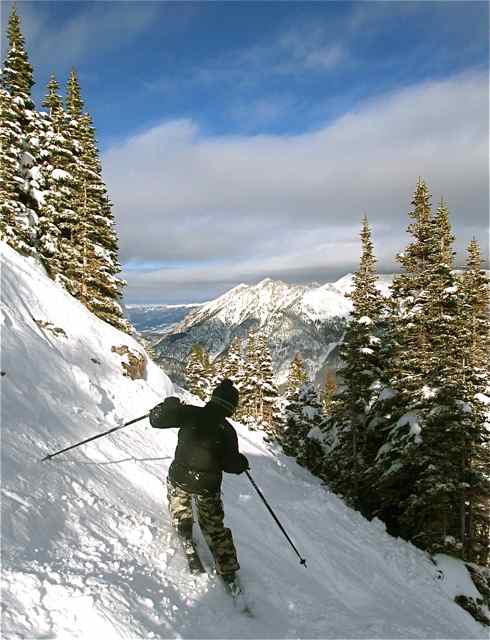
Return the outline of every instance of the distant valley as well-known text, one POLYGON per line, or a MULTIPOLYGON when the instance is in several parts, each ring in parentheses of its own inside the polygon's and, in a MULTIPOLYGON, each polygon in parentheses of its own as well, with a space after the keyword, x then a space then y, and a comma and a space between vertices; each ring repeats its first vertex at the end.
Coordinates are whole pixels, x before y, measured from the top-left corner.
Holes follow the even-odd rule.
POLYGON ((197 304, 169 305, 161 304, 129 304, 126 308, 130 321, 139 333, 162 334, 167 332, 180 322, 193 311, 203 305, 197 304))

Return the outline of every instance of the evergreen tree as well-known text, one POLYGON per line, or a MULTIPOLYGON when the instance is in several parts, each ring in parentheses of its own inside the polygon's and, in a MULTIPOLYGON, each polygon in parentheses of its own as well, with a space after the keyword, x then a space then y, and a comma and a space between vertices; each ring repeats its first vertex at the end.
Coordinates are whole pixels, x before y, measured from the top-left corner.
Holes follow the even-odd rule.
MULTIPOLYGON (((415 199, 414 223, 410 229, 415 239, 401 259, 406 270, 393 284, 393 306, 398 314, 393 316, 392 334, 394 345, 389 369, 396 392, 385 406, 384 429, 388 436, 377 454, 377 482, 371 485, 379 501, 376 511, 388 524, 389 531, 415 541, 430 551, 447 551, 467 557, 479 535, 473 524, 488 504, 489 483, 478 461, 488 464, 488 435, 483 426, 485 421, 483 407, 471 382, 478 368, 470 361, 471 307, 467 293, 472 286, 462 285, 453 268, 453 239, 446 205, 442 201, 434 217, 428 207, 428 189, 419 181, 415 199)), ((485 301, 482 306, 488 314, 488 290, 483 287, 485 301)), ((488 525, 488 514, 479 520, 484 531, 488 525)))
POLYGON ((34 83, 32 72, 21 31, 20 19, 14 6, 9 18, 7 31, 8 49, 2 70, 0 105, 0 138, 2 143, 0 153, 0 176, 2 200, 0 202, 0 231, 3 238, 17 250, 28 255, 34 252, 38 232, 37 228, 39 204, 43 202, 42 187, 42 175, 39 168, 40 143, 45 125, 41 116, 35 111, 31 95, 31 90, 34 83))
POLYGON ((429 190, 425 182, 419 179, 412 203, 414 209, 408 214, 415 221, 409 225, 408 230, 413 236, 413 240, 406 250, 398 255, 398 259, 404 271, 394 279, 391 289, 391 318, 392 342, 397 346, 393 349, 390 376, 394 387, 400 390, 402 404, 405 409, 409 405, 416 407, 421 397, 421 391, 429 368, 428 357, 428 330, 425 311, 431 278, 431 244, 434 228, 431 210, 429 190))
POLYGON ((247 365, 242 350, 242 340, 240 336, 236 336, 232 341, 226 356, 222 359, 219 371, 219 380, 216 380, 217 383, 226 378, 230 379, 238 390, 240 395, 240 399, 239 404, 234 416, 238 420, 246 419, 247 413, 245 408, 246 402, 246 397, 244 397, 244 389, 246 389, 246 373, 247 365))
POLYGON ((16 107, 10 94, 3 87, 0 91, 0 238, 4 239, 7 243, 16 249, 25 253, 30 253, 33 240, 25 206, 19 199, 19 184, 23 183, 23 178, 20 172, 20 156, 19 152, 22 147, 22 132, 18 123, 18 115, 16 107))
POLYGON ((288 375, 287 392, 287 397, 290 398, 297 394, 300 387, 308 381, 308 377, 304 362, 299 353, 296 353, 291 363, 288 375))
POLYGON ((46 107, 51 118, 58 123, 60 123, 59 116, 64 113, 62 97, 58 93, 59 89, 59 85, 54 74, 51 74, 48 84, 48 90, 42 105, 46 107))
POLYGON ((321 398, 322 404, 326 415, 330 415, 332 411, 333 407, 333 399, 336 393, 337 389, 336 377, 333 370, 329 370, 326 372, 323 392, 321 398))
POLYGON ((69 119, 63 108, 63 103, 58 91, 59 86, 53 74, 48 85, 48 91, 42 106, 47 107, 50 126, 45 140, 43 164, 42 168, 46 184, 45 198, 40 210, 38 252, 50 276, 69 290, 73 289, 66 274, 70 272, 70 267, 76 263, 76 253, 73 240, 75 236, 76 219, 74 195, 76 191, 76 181, 73 173, 76 162, 75 146, 69 135, 70 130, 69 119))
POLYGON ((335 447, 331 450, 326 466, 331 469, 333 487, 357 505, 361 499, 361 479, 369 463, 365 458, 368 435, 368 420, 373 404, 379 391, 381 372, 379 333, 383 310, 383 299, 376 286, 377 278, 372 240, 367 218, 364 217, 361 234, 362 251, 359 269, 353 276, 353 288, 348 297, 352 299, 353 307, 340 351, 343 364, 338 373, 343 382, 343 386, 335 396, 332 406, 332 421, 328 423, 330 429, 335 431, 335 447))
POLYGON ((273 436, 275 432, 275 422, 276 418, 275 409, 278 393, 273 377, 272 356, 269 347, 267 339, 263 334, 259 334, 256 339, 256 367, 257 375, 258 399, 257 416, 260 421, 262 426, 267 433, 273 436))
POLYGON ((67 273, 71 291, 79 300, 99 317, 118 328, 130 333, 130 326, 124 317, 120 303, 121 289, 126 283, 116 276, 120 271, 117 242, 110 201, 103 181, 95 133, 90 116, 86 113, 82 113, 83 103, 76 74, 73 69, 68 82, 67 103, 67 110, 70 117, 71 134, 74 140, 77 153, 77 160, 72 172, 75 177, 76 190, 74 194, 75 216, 75 235, 71 236, 75 247, 74 257, 76 261, 70 265, 67 273))
POLYGON ((465 448, 461 460, 464 484, 460 493, 459 513, 460 537, 464 542, 462 554, 465 559, 481 564, 488 564, 490 557, 490 480, 488 472, 490 468, 490 439, 489 422, 490 368, 488 356, 490 344, 490 282, 483 269, 479 244, 474 239, 469 243, 466 266, 462 279, 462 314, 464 327, 461 335, 464 351, 462 366, 463 380, 466 403, 467 427, 465 433, 465 448))
POLYGON ((442 201, 432 221, 432 235, 426 239, 428 257, 425 266, 428 279, 422 314, 426 337, 424 357, 426 368, 419 392, 418 412, 413 415, 412 428, 416 425, 417 436, 404 452, 401 463, 410 468, 412 483, 410 495, 399 501, 401 531, 406 538, 417 538, 419 545, 432 551, 456 551, 463 542, 452 535, 457 528, 459 495, 463 485, 461 457, 465 447, 466 416, 462 372, 463 351, 460 337, 462 326, 458 293, 459 287, 453 267, 453 238, 446 204, 442 201))
POLYGON ((209 381, 210 363, 209 354, 205 348, 200 344, 196 343, 192 347, 191 351, 188 357, 185 372, 187 387, 190 392, 196 395, 204 401, 208 400, 209 394, 209 381))
POLYGON ((230 379, 239 390, 240 390, 244 372, 244 363, 242 353, 241 339, 240 336, 236 336, 232 341, 220 370, 220 377, 230 379))
POLYGON ((276 412, 276 406, 278 394, 273 378, 272 358, 268 344, 267 338, 256 330, 251 330, 248 335, 247 348, 241 385, 241 403, 240 418, 253 429, 258 425, 266 431, 270 437, 274 435, 276 412))
POLYGON ((89 115, 84 112, 77 76, 73 70, 69 80, 66 115, 59 95, 56 79, 51 77, 44 105, 49 113, 37 113, 31 95, 33 76, 20 26, 20 19, 14 5, 9 20, 7 34, 9 46, 3 67, 0 93, 0 236, 22 253, 39 255, 51 277, 59 281, 98 316, 120 329, 130 332, 130 324, 124 317, 120 302, 123 281, 117 277, 120 269, 111 205, 102 178, 94 129, 89 115))
POLYGON ((290 456, 296 457, 300 454, 301 446, 305 438, 311 427, 303 412, 304 406, 303 398, 300 397, 300 392, 303 387, 299 387, 296 392, 288 397, 288 403, 285 409, 284 424, 280 439, 279 441, 285 453, 290 456))
POLYGON ((300 439, 298 443, 298 451, 296 455, 298 463, 304 466, 315 475, 321 476, 323 470, 325 457, 323 448, 319 442, 319 435, 321 439, 325 426, 325 413, 317 392, 314 386, 311 382, 306 382, 300 388, 298 392, 298 398, 302 411, 302 421, 299 427, 300 439))
POLYGON ((474 238, 468 245, 466 266, 462 280, 462 285, 464 297, 464 310, 467 327, 466 336, 468 352, 468 362, 475 370, 475 378, 480 380, 480 384, 483 389, 488 381, 488 354, 490 346, 489 307, 490 303, 489 280, 482 268, 482 260, 480 248, 477 242, 474 238))
POLYGON ((220 354, 212 360, 210 354, 209 357, 208 383, 209 395, 212 391, 225 377, 223 373, 223 369, 225 362, 224 354, 220 354))
POLYGON ((295 457, 299 463, 318 475, 322 469, 324 455, 323 450, 315 437, 309 437, 310 432, 314 430, 320 432, 324 427, 324 413, 314 385, 309 381, 304 362, 299 353, 296 353, 290 365, 288 376, 287 390, 286 395, 279 404, 279 410, 275 420, 273 435, 275 440, 279 443, 286 454, 295 457))
POLYGON ((377 505, 373 511, 384 519, 393 533, 399 533, 400 515, 404 509, 400 498, 408 498, 414 481, 412 459, 412 454, 421 440, 420 414, 426 405, 424 390, 430 368, 429 331, 427 314, 429 290, 433 268, 432 261, 434 227, 428 187, 424 181, 419 179, 412 202, 413 208, 409 215, 413 221, 407 228, 413 239, 406 250, 397 256, 403 270, 393 281, 388 307, 387 351, 385 355, 384 381, 389 391, 377 410, 382 422, 378 427, 384 435, 371 475, 371 487, 376 482, 377 505))
POLYGON ((259 399, 257 364, 258 355, 257 352, 257 331, 253 329, 248 332, 246 353, 244 360, 244 371, 241 391, 240 410, 242 420, 252 429, 256 428, 256 422, 258 413, 259 399))
POLYGON ((25 41, 21 31, 21 22, 14 4, 9 18, 7 30, 7 37, 9 46, 3 69, 3 85, 13 98, 18 98, 23 107, 30 110, 34 110, 34 104, 31 97, 31 91, 34 84, 33 75, 33 69, 29 61, 25 46, 25 41))
POLYGON ((302 404, 299 398, 299 392, 303 385, 309 383, 309 381, 304 362, 301 357, 297 351, 294 356, 289 368, 286 392, 285 397, 278 404, 278 414, 274 438, 281 446, 287 455, 298 456, 298 443, 304 434, 299 434, 299 425, 303 423, 302 416, 302 404))
POLYGON ((76 70, 72 67, 67 84, 67 95, 66 106, 68 114, 72 117, 72 124, 76 129, 78 126, 78 118, 82 115, 84 108, 84 102, 81 96, 81 90, 76 70))

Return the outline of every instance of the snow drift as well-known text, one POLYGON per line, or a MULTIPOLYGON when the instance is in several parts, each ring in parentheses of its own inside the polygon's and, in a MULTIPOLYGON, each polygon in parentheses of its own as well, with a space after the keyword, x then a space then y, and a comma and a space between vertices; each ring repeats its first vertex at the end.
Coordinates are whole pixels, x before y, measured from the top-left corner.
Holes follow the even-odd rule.
MULTIPOLYGON (((299 638, 485 638, 488 632, 452 601, 445 586, 446 577, 421 550, 387 535, 380 521, 368 522, 349 508, 289 458, 271 450, 258 434, 238 426, 243 452, 249 457, 252 473, 310 564, 302 568, 245 477, 226 476, 223 489, 227 520, 234 533, 242 569, 241 574, 255 612, 253 621, 237 613, 216 579, 206 576, 195 578, 186 574, 184 558, 174 548, 163 485, 176 442, 176 430, 156 431, 145 420, 41 464, 42 456, 143 414, 169 394, 178 393, 169 378, 148 359, 139 343, 100 321, 44 275, 39 266, 2 244, 2 502, 3 582, 2 617, 4 637, 13 638, 299 638), (144 377, 133 380, 125 374, 124 358, 111 348, 125 346, 146 359, 144 377)), ((210 567, 210 556, 199 537, 204 562, 210 567)))

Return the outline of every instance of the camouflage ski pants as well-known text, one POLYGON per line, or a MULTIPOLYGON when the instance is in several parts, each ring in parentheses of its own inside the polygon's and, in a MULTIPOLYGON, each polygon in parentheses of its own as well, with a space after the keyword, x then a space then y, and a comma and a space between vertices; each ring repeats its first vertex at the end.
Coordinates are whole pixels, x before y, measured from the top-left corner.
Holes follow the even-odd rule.
POLYGON ((193 498, 196 506, 198 521, 204 537, 214 557, 217 573, 221 575, 235 572, 239 569, 239 565, 231 531, 229 528, 224 527, 224 512, 220 493, 210 494, 193 494, 167 480, 167 490, 168 504, 173 526, 183 538, 192 538, 193 514, 193 498))

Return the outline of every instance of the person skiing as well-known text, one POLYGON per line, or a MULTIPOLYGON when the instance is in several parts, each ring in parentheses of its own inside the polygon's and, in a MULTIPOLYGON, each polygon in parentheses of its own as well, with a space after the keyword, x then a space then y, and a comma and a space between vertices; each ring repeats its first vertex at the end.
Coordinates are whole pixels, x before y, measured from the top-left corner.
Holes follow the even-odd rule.
POLYGON ((165 428, 179 427, 178 440, 174 458, 170 466, 167 481, 168 505, 173 525, 181 540, 191 571, 199 572, 204 570, 196 552, 192 536, 193 522, 192 502, 195 502, 199 524, 205 539, 214 557, 217 572, 227 584, 234 583, 239 566, 231 530, 224 526, 224 514, 221 492, 222 472, 239 474, 249 469, 248 459, 239 451, 237 432, 226 418, 232 416, 238 405, 240 394, 229 379, 224 379, 216 386, 208 403, 203 407, 182 404, 177 397, 169 397, 150 411, 149 418, 152 428, 165 428))

